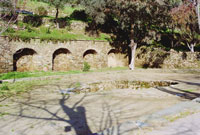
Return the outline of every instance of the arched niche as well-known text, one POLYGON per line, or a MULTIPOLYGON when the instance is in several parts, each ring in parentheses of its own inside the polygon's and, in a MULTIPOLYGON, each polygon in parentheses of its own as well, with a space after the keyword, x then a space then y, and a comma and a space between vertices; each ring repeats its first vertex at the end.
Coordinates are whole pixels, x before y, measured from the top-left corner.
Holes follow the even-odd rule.
POLYGON ((97 55, 98 57, 97 53, 98 54, 96 50, 92 49, 89 49, 85 51, 83 55, 84 62, 87 62, 91 67, 91 69, 95 69, 98 68, 98 62, 99 64, 98 60, 97 55))
POLYGON ((61 49, 57 49, 53 54, 52 66, 52 70, 57 71, 67 71, 71 69, 71 53, 68 49, 64 48, 59 48, 61 49))
POLYGON ((28 71, 32 71, 37 70, 36 67, 36 61, 38 60, 34 60, 34 56, 38 53, 34 50, 29 48, 23 48, 19 50, 14 53, 13 58, 13 71, 17 71, 21 72, 28 71))
POLYGON ((128 65, 128 59, 126 55, 121 53, 119 53, 121 52, 115 49, 111 49, 108 53, 107 55, 108 55, 107 59, 108 57, 108 64, 107 62, 108 66, 109 67, 124 67, 128 65))

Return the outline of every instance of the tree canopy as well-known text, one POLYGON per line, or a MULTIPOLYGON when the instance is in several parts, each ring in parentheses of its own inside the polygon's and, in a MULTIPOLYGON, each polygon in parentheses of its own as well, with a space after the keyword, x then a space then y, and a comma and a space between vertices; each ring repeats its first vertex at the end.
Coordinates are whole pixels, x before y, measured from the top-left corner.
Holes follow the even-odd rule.
POLYGON ((194 46, 198 43, 200 42, 200 38, 199 37, 200 31, 198 27, 198 18, 196 14, 195 7, 192 3, 187 2, 178 7, 173 9, 171 12, 173 23, 176 27, 182 37, 182 41, 180 43, 187 45, 191 52, 194 52, 194 46))
MULTIPOLYGON (((131 56, 132 58, 130 66, 131 69, 134 69, 134 62, 135 50, 137 46, 138 45, 145 44, 145 40, 148 38, 149 41, 152 37, 152 33, 161 29, 167 29, 167 21, 170 20, 168 15, 169 7, 167 6, 160 5, 157 1, 153 0, 120 0, 122 1, 116 0, 85 0, 83 2, 86 7, 86 13, 87 13, 92 17, 92 21, 91 25, 95 25, 106 23, 106 21, 111 20, 112 20, 113 24, 109 29, 112 29, 113 40, 115 47, 118 47, 127 48, 128 45, 131 49, 131 56)), ((95 28, 97 27, 92 27, 95 28)))
POLYGON ((58 18, 59 13, 59 9, 63 9, 67 3, 69 3, 73 1, 74 0, 42 0, 43 2, 47 3, 51 6, 55 7, 56 11, 56 16, 55 14, 56 23, 58 18))

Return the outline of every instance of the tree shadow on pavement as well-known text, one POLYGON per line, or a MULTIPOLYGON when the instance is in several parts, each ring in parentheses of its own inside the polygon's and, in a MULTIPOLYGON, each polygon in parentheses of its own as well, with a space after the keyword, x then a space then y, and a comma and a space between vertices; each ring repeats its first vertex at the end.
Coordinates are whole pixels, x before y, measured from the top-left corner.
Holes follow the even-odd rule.
POLYGON ((200 87, 200 83, 192 82, 179 80, 173 80, 175 81, 183 83, 189 85, 194 85, 200 87))
MULTIPOLYGON (((48 126, 50 121, 50 124, 56 122, 63 122, 67 124, 68 125, 61 126, 64 127, 62 131, 67 134, 78 135, 122 135, 132 130, 135 130, 135 127, 131 128, 131 127, 126 130, 125 131, 123 126, 123 129, 121 123, 119 123, 119 118, 118 120, 119 115, 114 111, 113 112, 112 107, 108 102, 103 100, 102 105, 102 112, 101 112, 96 116, 95 120, 86 116, 86 108, 82 105, 84 105, 83 101, 90 95, 86 94, 81 94, 81 95, 77 100, 73 98, 75 97, 75 96, 68 94, 61 94, 61 98, 58 98, 58 100, 53 99, 54 101, 42 99, 34 100, 34 98, 32 98, 30 93, 28 93, 28 95, 27 100, 23 100, 22 102, 18 101, 19 108, 15 113, 11 113, 7 114, 14 117, 15 118, 13 122, 20 121, 23 119, 27 119, 38 120, 41 122, 49 122, 44 124, 48 126), (88 123, 88 120, 93 124, 96 129, 96 133, 92 133, 92 132, 91 128, 88 123), (27 110, 31 110, 29 111, 27 113, 27 110)), ((20 131, 21 134, 25 134, 24 131, 20 131)), ((29 121, 29 123, 36 123, 33 121, 29 121)), ((58 89, 61 90, 60 86, 57 86, 58 89)), ((116 102, 116 104, 119 104, 120 100, 119 102, 116 102)), ((41 132, 43 128, 41 126, 41 132)), ((104 95, 99 94, 103 97, 104 95)), ((38 126, 40 125, 38 122, 38 126)), ((28 131, 28 127, 24 127, 27 128, 28 131)))
POLYGON ((192 100, 196 98, 200 97, 200 93, 187 91, 188 90, 183 90, 178 88, 172 87, 174 86, 169 86, 169 88, 160 87, 156 87, 157 90, 168 93, 174 95, 175 95, 182 98, 192 100))
POLYGON ((18 119, 23 118, 40 120, 49 121, 56 121, 68 123, 66 124, 69 125, 64 128, 65 131, 63 132, 68 132, 72 131, 72 127, 73 128, 76 135, 92 135, 92 131, 91 131, 89 126, 88 125, 86 117, 86 111, 84 107, 80 105, 79 104, 85 99, 87 95, 85 94, 75 103, 74 103, 72 107, 69 107, 66 103, 70 98, 71 97, 70 95, 62 94, 62 98, 60 99, 59 100, 59 108, 53 111, 47 106, 49 106, 48 102, 44 100, 44 101, 37 103, 37 104, 33 102, 19 102, 19 109, 20 107, 18 114, 9 114, 9 115, 18 117, 16 118, 18 119), (40 116, 36 114, 25 114, 27 107, 33 109, 42 111, 46 113, 48 113, 44 116, 40 116), (59 114, 61 110, 65 113, 66 116, 61 115, 59 114))

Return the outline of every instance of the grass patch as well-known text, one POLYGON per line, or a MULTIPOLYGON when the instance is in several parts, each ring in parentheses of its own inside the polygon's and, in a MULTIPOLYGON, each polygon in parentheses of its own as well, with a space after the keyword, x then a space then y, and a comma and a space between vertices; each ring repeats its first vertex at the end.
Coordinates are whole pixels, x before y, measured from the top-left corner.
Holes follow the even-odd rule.
POLYGON ((186 112, 181 112, 173 116, 169 116, 165 117, 165 119, 171 122, 173 122, 181 118, 183 118, 189 115, 194 114, 194 112, 188 111, 184 111, 186 112))
POLYGON ((26 81, 11 83, 5 83, 1 85, 0 86, 0 98, 9 97, 16 95, 32 90, 34 88, 44 85, 48 84, 52 81, 46 80, 33 80, 31 81, 26 81), (5 88, 5 86, 9 89, 3 89, 4 86, 5 88))
POLYGON ((28 72, 14 72, 4 73, 0 74, 0 80, 15 79, 23 78, 32 77, 40 77, 47 76, 60 75, 75 74, 85 73, 92 72, 98 72, 113 71, 122 70, 126 70, 129 68, 127 67, 117 67, 113 68, 106 68, 94 70, 91 70, 87 72, 85 72, 77 70, 73 71, 59 72, 48 71, 46 72, 42 71, 28 72))
POLYGON ((0 112, 0 117, 2 117, 6 115, 9 115, 9 113, 4 112, 0 112))
POLYGON ((30 77, 38 77, 47 76, 58 75, 73 74, 82 73, 82 71, 75 71, 59 72, 54 72, 50 71, 46 72, 42 71, 41 72, 37 71, 33 72, 14 72, 4 73, 0 75, 0 80, 13 79, 25 78, 30 77))
POLYGON ((50 29, 42 26, 38 28, 32 28, 23 30, 19 30, 14 32, 8 32, 8 31, 4 33, 4 35, 10 37, 12 39, 20 39, 25 41, 26 40, 34 39, 35 38, 39 38, 42 42, 43 40, 60 41, 79 40, 89 40, 104 41, 108 41, 110 40, 110 36, 102 33, 99 37, 91 37, 87 35, 83 34, 70 33, 67 29, 53 29, 47 30, 50 29))
POLYGON ((187 92, 194 92, 196 90, 192 89, 188 89, 183 91, 187 92))

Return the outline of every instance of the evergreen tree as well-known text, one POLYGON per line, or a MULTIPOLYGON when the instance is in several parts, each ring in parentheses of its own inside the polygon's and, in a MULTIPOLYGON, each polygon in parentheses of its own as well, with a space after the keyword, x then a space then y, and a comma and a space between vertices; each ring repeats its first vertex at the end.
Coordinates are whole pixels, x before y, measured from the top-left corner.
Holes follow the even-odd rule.
POLYGON ((47 3, 51 6, 55 7, 56 11, 56 13, 55 18, 57 24, 58 21, 59 9, 63 9, 65 7, 66 3, 69 3, 73 0, 41 0, 46 3, 47 3))
POLYGON ((157 1, 153 0, 85 0, 84 2, 83 0, 85 7, 86 5, 86 13, 87 13, 92 17, 93 21, 92 25, 98 26, 96 25, 101 24, 105 23, 105 22, 107 18, 111 18, 115 22, 112 27, 108 29, 112 29, 113 41, 114 41, 113 45, 116 47, 121 46, 119 47, 126 48, 128 45, 131 49, 131 62, 129 66, 131 70, 133 70, 135 66, 134 67, 135 52, 138 45, 140 45, 145 44, 147 39, 146 37, 150 37, 152 35, 153 31, 159 31, 162 29, 166 29, 169 18, 168 13, 169 8, 166 6, 160 5, 157 1))

